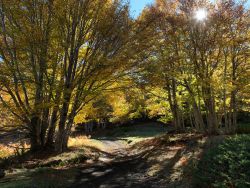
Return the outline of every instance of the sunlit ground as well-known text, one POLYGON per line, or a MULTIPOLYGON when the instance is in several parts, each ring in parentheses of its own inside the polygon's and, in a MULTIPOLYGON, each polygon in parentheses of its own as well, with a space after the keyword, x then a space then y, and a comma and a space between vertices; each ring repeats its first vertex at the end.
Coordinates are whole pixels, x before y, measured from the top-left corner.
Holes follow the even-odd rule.
MULTIPOLYGON (((199 162, 203 152, 219 145, 224 140, 224 136, 206 137, 198 134, 184 133, 186 134, 165 135, 167 128, 163 127, 155 127, 155 124, 141 125, 134 127, 124 127, 115 129, 105 133, 104 137, 98 136, 90 138, 83 136, 79 136, 74 138, 70 138, 69 144, 71 151, 52 157, 41 163, 47 163, 51 161, 62 161, 53 167, 46 167, 31 169, 22 168, 16 169, 6 176, 0 183, 0 188, 36 186, 41 187, 65 187, 73 185, 77 187, 93 185, 107 187, 111 187, 115 185, 126 186, 133 182, 136 185, 153 185, 154 187, 166 184, 173 187, 182 187, 186 188, 190 187, 191 180, 189 176, 195 173, 196 166, 201 164, 199 162), (78 160, 86 156, 90 158, 84 164, 78 160), (68 161, 74 161, 73 163, 68 161)), ((238 137, 227 143, 231 146, 225 150, 225 156, 233 154, 238 142, 242 142, 245 138, 238 137)), ((211 157, 219 155, 222 150, 215 150, 211 157)), ((248 142, 244 142, 240 147, 245 147, 248 142)), ((199 168, 206 168, 204 162, 199 168)), ((214 175, 208 174, 209 177, 214 175)), ((221 168, 217 166, 213 168, 221 168)))

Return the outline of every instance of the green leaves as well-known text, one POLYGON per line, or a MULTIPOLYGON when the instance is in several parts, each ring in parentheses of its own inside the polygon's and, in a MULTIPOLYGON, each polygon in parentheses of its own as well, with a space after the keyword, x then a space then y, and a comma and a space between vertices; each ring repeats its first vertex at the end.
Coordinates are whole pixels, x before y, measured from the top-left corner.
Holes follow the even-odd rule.
POLYGON ((222 144, 213 148, 204 154, 204 156, 199 163, 197 169, 195 176, 195 185, 202 187, 211 187, 210 184, 214 187, 237 187, 235 188, 248 187, 250 184, 250 135, 242 135, 238 136, 235 136, 225 140, 222 144))

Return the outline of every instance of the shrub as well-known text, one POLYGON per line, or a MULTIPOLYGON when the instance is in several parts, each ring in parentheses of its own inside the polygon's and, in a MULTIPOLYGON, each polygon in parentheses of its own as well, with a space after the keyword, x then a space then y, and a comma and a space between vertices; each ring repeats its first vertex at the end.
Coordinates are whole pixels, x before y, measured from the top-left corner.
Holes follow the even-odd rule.
POLYGON ((195 175, 194 187, 204 187, 202 188, 211 187, 220 187, 218 188, 228 187, 243 188, 250 187, 250 135, 238 135, 240 136, 235 136, 227 139, 221 144, 215 147, 204 153, 203 157, 198 164, 195 175))

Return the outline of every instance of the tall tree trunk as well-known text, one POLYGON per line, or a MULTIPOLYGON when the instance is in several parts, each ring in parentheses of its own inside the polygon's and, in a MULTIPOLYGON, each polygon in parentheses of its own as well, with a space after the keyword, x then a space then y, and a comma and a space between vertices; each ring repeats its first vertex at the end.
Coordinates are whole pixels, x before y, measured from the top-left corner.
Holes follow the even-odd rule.
POLYGON ((195 126, 198 131, 205 132, 205 126, 202 116, 201 112, 197 105, 197 104, 194 100, 193 102, 193 108, 194 114, 195 126))
POLYGON ((201 111, 200 106, 200 105, 198 106, 195 98, 194 93, 189 84, 187 80, 183 81, 185 82, 185 86, 190 95, 192 103, 194 117, 195 125, 196 130, 203 132, 205 132, 205 125, 203 120, 201 111))
POLYGON ((224 54, 224 66, 223 81, 223 113, 224 121, 225 129, 227 133, 231 131, 230 130, 228 119, 228 111, 226 102, 227 98, 227 91, 226 87, 227 83, 227 75, 228 67, 227 54, 225 49, 224 54))
POLYGON ((193 119, 192 114, 193 114, 190 109, 189 115, 189 119, 191 128, 195 128, 194 124, 193 123, 193 119))
POLYGON ((64 148, 66 136, 66 132, 65 127, 68 114, 69 107, 69 103, 65 101, 63 104, 62 109, 60 113, 59 129, 58 130, 56 141, 56 146, 55 144, 56 148, 55 147, 56 151, 60 153, 64 151, 64 148))
POLYGON ((31 119, 30 132, 30 137, 31 151, 36 152, 34 151, 38 151, 42 149, 41 138, 40 140, 41 129, 39 117, 38 117, 34 115, 31 119))
POLYGON ((40 108, 43 102, 42 94, 43 86, 43 74, 41 71, 37 74, 39 74, 39 79, 37 80, 36 91, 35 96, 33 113, 31 119, 31 150, 34 151, 40 150, 42 149, 41 134, 42 114, 42 110, 40 108))
POLYGON ((237 63, 235 59, 235 57, 233 57, 232 60, 232 79, 231 77, 232 81, 233 91, 231 91, 230 109, 230 116, 231 126, 230 128, 231 132, 235 132, 237 128, 237 107, 236 103, 237 103, 236 99, 237 91, 237 87, 236 83, 237 79, 236 73, 237 67, 237 63))
POLYGON ((230 109, 230 117, 231 125, 230 130, 233 134, 236 131, 237 127, 237 112, 236 97, 236 91, 232 91, 231 94, 230 109))
POLYGON ((40 133, 41 143, 43 147, 44 147, 46 143, 46 135, 49 125, 49 110, 50 109, 46 108, 43 113, 43 117, 41 121, 41 135, 40 133))
MULTIPOLYGON (((58 114, 60 101, 62 92, 60 91, 60 87, 58 87, 55 98, 55 105, 52 111, 51 117, 48 130, 46 145, 46 147, 50 148, 54 148, 55 147, 54 142, 55 133, 57 121, 57 116, 58 114)), ((63 78, 61 75, 61 80, 63 80, 63 78)), ((59 86, 62 86, 62 84, 61 82, 59 86)))
POLYGON ((179 109, 176 93, 176 82, 175 80, 171 80, 171 84, 169 84, 167 85, 168 97, 168 101, 170 105, 170 107, 173 117, 174 125, 176 130, 180 130, 181 128, 181 119, 179 109))
POLYGON ((57 118, 58 110, 54 108, 53 112, 52 112, 50 124, 48 131, 46 145, 47 148, 53 148, 54 146, 54 141, 55 133, 57 118))
POLYGON ((207 111, 207 116, 208 132, 211 134, 216 134, 218 131, 218 123, 217 116, 215 108, 215 100, 213 95, 212 94, 211 87, 208 85, 209 86, 203 87, 203 93, 204 101, 207 111))
POLYGON ((62 147, 64 151, 68 149, 68 142, 72 127, 73 123, 73 119, 71 118, 68 123, 67 123, 65 132, 65 136, 62 147))

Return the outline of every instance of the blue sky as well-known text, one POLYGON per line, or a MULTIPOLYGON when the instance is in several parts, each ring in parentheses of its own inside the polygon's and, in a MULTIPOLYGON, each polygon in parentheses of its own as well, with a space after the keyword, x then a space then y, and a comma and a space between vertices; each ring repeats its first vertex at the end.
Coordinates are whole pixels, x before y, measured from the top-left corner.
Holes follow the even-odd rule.
MULTIPOLYGON (((131 12, 131 16, 135 18, 138 16, 146 5, 151 4, 155 1, 153 0, 130 0, 131 12)), ((250 0, 247 0, 247 6, 250 6, 250 0)), ((215 0, 210 0, 213 1, 215 0)))
POLYGON ((145 6, 154 2, 154 0, 130 0, 131 12, 131 16, 133 17, 137 17, 141 12, 145 6))

